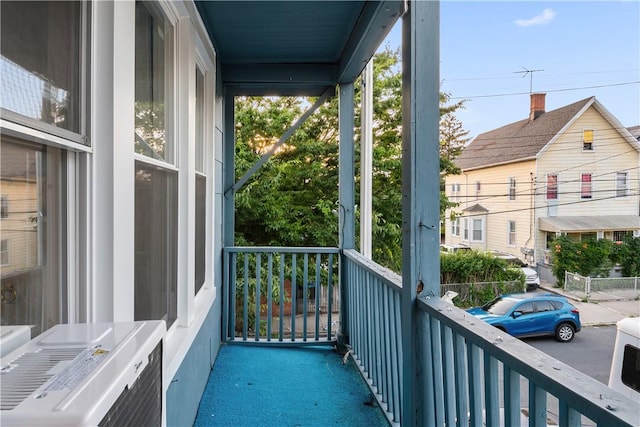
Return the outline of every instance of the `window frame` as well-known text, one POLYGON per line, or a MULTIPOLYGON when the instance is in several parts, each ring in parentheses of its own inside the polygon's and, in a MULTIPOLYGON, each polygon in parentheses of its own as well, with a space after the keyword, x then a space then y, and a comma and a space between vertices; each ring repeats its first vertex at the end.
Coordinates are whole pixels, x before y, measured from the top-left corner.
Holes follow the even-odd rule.
POLYGON ((467 217, 466 216, 463 220, 463 234, 462 239, 465 241, 470 241, 469 236, 470 235, 469 231, 469 218, 467 217))
POLYGON ((555 173, 550 173, 546 175, 546 190, 545 194, 546 194, 545 198, 547 201, 552 200, 557 201, 559 194, 559 174, 555 173), (550 184, 550 181, 553 176, 555 179, 553 184, 550 184), (555 197, 549 197, 553 195, 555 197))
POLYGON ((630 197, 630 175, 629 171, 615 171, 615 199, 624 199, 630 197), (619 183, 620 185, 620 177, 624 175, 624 188, 620 188, 619 183), (623 192, 625 194, 620 194, 623 192))
POLYGON ((0 242, 0 266, 6 266, 10 265, 11 261, 10 250, 10 239, 6 238, 8 239, 1 239, 0 242), (6 248, 1 247, 6 245, 6 248))
POLYGON ((485 238, 485 229, 484 225, 485 223, 484 218, 471 218, 471 232, 470 234, 471 240, 469 241, 474 242, 484 242, 485 238), (475 235, 476 231, 480 231, 480 238, 478 239, 477 240, 475 235), (475 227, 476 223, 480 223, 480 228, 477 230, 475 227))
POLYGON ((514 220, 508 220, 507 223, 507 245, 510 247, 516 247, 517 243, 516 236, 516 221, 514 220))
POLYGON ((451 220, 450 219, 451 225, 451 235, 454 236, 460 236, 460 219, 461 218, 457 217, 451 220))
POLYGON ((580 200, 587 200, 592 199, 593 189, 593 173, 580 173, 580 200), (585 177, 588 177, 588 181, 585 181, 585 177))
POLYGON ((91 141, 89 136, 91 132, 91 124, 90 117, 92 73, 91 64, 91 33, 92 29, 91 24, 93 17, 93 10, 91 2, 87 0, 80 0, 79 44, 78 73, 78 111, 79 131, 76 132, 56 126, 2 107, 0 111, 0 118, 2 122, 3 132, 6 128, 13 129, 12 136, 23 137, 28 135, 41 137, 40 142, 46 145, 58 145, 72 147, 77 150, 84 151, 91 147, 91 141))
POLYGON ((1 194, 0 197, 0 219, 4 219, 9 217, 9 198, 8 194, 1 194))
POLYGON ((583 129, 582 132, 582 151, 585 152, 594 152, 595 130, 592 128, 589 129, 583 129), (586 136, 590 134, 590 139, 586 136))
POLYGON ((509 201, 513 201, 516 200, 516 194, 517 182, 515 177, 509 177, 508 180, 509 180, 508 185, 508 196, 507 196, 509 201))
MULTIPOLYGON (((179 141, 176 131, 178 127, 176 114, 178 110, 176 105, 179 83, 176 79, 178 62, 177 52, 178 46, 178 21, 176 17, 164 2, 155 2, 136 0, 134 8, 137 14, 137 5, 143 6, 154 21, 154 28, 162 22, 164 38, 164 81, 160 83, 163 87, 164 117, 164 158, 157 155, 151 156, 136 152, 136 131, 131 149, 135 165, 134 174, 139 170, 138 163, 144 168, 158 170, 164 174, 166 179, 175 176, 176 207, 174 212, 166 212, 168 218, 172 220, 175 231, 168 231, 175 234, 175 241, 171 241, 169 233, 165 236, 167 244, 172 244, 173 248, 167 246, 165 252, 171 258, 172 266, 170 266, 168 258, 166 268, 173 269, 172 278, 167 277, 163 289, 167 297, 161 310, 165 314, 159 319, 145 319, 139 318, 135 308, 135 297, 140 285, 148 288, 148 284, 138 284, 134 279, 134 307, 133 316, 135 320, 166 320, 168 330, 180 323, 181 315, 179 305, 179 301, 182 290, 180 288, 180 241, 186 237, 181 235, 179 218, 182 214, 180 205, 181 197, 181 187, 180 183, 185 172, 180 170, 179 141)), ((137 44, 136 31, 134 31, 134 43, 137 44)), ((134 192, 138 190, 134 181, 134 192)), ((134 205, 134 216, 138 213, 134 205)), ((138 84, 134 75, 134 84, 138 84)), ((134 94, 134 103, 138 102, 134 94)), ((153 307, 154 312, 159 307, 153 307)))

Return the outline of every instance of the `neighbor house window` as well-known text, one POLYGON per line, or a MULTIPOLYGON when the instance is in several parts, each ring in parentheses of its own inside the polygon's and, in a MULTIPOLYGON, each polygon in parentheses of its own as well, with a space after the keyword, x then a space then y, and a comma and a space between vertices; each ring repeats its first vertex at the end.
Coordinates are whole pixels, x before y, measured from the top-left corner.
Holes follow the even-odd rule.
POLYGON ((592 174, 588 173, 584 173, 582 174, 581 175, 581 190, 580 188, 581 199, 591 199, 592 197, 592 174))
POLYGON ((87 33, 89 3, 77 1, 1 1, 0 6, 1 25, 0 86, 0 105, 3 115, 12 120, 28 126, 42 129, 78 142, 87 143, 80 135, 87 135, 86 116, 82 113, 86 100, 82 98, 83 88, 88 87, 85 56, 87 58, 83 35, 87 33))
POLYGON ((8 218, 9 214, 9 200, 8 195, 0 195, 0 218, 8 218))
POLYGON ((508 221, 508 245, 511 246, 516 246, 516 222, 514 221, 508 221))
POLYGON ((458 218, 454 218, 456 219, 451 220, 451 234, 454 236, 459 236, 460 234, 460 219, 458 218))
POLYGON ((195 191, 195 270, 195 294, 201 289, 205 281, 206 266, 205 262, 206 240, 206 205, 207 195, 206 191, 207 177, 205 171, 205 159, 206 159, 204 134, 205 126, 204 114, 205 86, 205 75, 198 65, 196 67, 195 78, 196 102, 195 115, 196 133, 195 150, 196 154, 195 191))
POLYGON ((9 265, 9 239, 2 239, 0 242, 0 265, 4 266, 9 265))
POLYGON ((484 239, 484 234, 483 225, 484 221, 481 219, 473 219, 473 231, 472 240, 477 242, 485 240, 484 239))
POLYGON ((164 319, 169 327, 177 317, 177 269, 178 173, 174 165, 174 145, 171 137, 172 117, 170 108, 173 83, 172 71, 173 29, 153 3, 136 2, 135 35, 135 151, 138 155, 135 164, 135 273, 134 320, 164 319), (153 163, 149 162, 149 158, 154 159, 153 163))
POLYGON ((469 239, 469 220, 468 218, 464 218, 463 223, 463 240, 468 241, 469 239))
POLYGON ((480 181, 476 181, 475 186, 475 193, 476 199, 480 196, 481 188, 481 183, 480 181))
POLYGON ((546 200, 558 200, 558 175, 554 174, 548 174, 547 177, 546 200))
POLYGON ((629 190, 630 192, 629 183, 629 172, 616 172, 616 196, 617 198, 629 196, 629 190))
POLYGON ((452 185, 451 183, 451 188, 452 200, 458 200, 460 196, 461 188, 460 184, 458 183, 453 183, 452 185))
POLYGON ((516 179, 512 177, 509 178, 508 191, 508 199, 511 200, 515 200, 516 198, 516 179))
POLYGON ((633 235, 633 231, 613 231, 613 233, 612 240, 616 242, 621 242, 625 240, 625 238, 629 236, 629 237, 633 235))
POLYGON ((594 135, 594 130, 592 129, 585 129, 587 130, 583 130, 582 141, 583 139, 583 151, 593 151, 594 135))

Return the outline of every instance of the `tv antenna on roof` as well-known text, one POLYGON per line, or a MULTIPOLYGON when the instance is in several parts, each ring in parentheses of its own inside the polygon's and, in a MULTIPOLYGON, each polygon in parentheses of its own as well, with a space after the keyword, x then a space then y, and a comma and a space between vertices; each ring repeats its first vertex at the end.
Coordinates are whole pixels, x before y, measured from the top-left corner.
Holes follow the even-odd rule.
POLYGON ((532 92, 532 82, 533 74, 534 72, 538 72, 545 71, 542 69, 530 70, 523 66, 524 71, 518 71, 513 73, 518 73, 523 74, 523 78, 527 76, 528 74, 530 77, 530 95, 532 92))

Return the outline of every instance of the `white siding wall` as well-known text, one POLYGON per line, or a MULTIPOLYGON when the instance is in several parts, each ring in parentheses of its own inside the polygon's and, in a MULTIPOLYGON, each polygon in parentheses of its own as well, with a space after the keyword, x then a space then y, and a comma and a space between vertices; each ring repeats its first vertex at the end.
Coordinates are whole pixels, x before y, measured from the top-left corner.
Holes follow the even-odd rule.
MULTIPOLYGON (((546 175, 554 173, 558 173, 558 187, 557 216, 631 215, 638 215, 639 204, 638 189, 638 176, 639 154, 604 118, 593 106, 586 111, 556 140, 546 147, 540 155, 537 166, 538 186, 536 205, 540 207, 536 212, 536 217, 548 217, 546 194, 546 175), (628 171, 630 180, 630 197, 616 198, 616 175, 617 171, 628 171), (582 173, 592 173, 592 199, 581 199, 580 182, 582 173), (594 129, 593 151, 583 151, 582 134, 585 129, 594 129)), ((546 243, 544 232, 538 232, 536 249, 538 262, 542 260, 546 243)))
POLYGON ((451 236, 451 223, 447 214, 446 224, 445 242, 449 244, 464 243, 481 250, 498 250, 511 253, 524 259, 521 248, 527 246, 533 248, 533 236, 530 227, 533 202, 532 189, 532 179, 535 175, 535 160, 465 172, 461 175, 447 177, 447 194, 452 201, 456 201, 460 203, 459 207, 453 209, 461 218, 461 237, 451 236), (489 211, 485 216, 485 242, 476 242, 464 241, 462 234, 464 209, 479 204, 489 211), (508 221, 516 221, 516 245, 508 246, 508 221), (509 178, 514 178, 516 182, 515 200, 509 200, 509 178), (451 195, 451 186, 454 182, 461 185, 461 195, 457 199, 451 195), (478 181, 480 185, 480 191, 476 191, 478 181))
POLYGON ((463 221, 461 216, 460 236, 451 236, 451 223, 448 211, 445 222, 445 244, 464 243, 479 249, 491 249, 509 252, 524 259, 521 248, 536 248, 535 261, 543 261, 547 234, 538 230, 538 218, 550 216, 639 215, 640 198, 638 194, 640 155, 604 118, 594 107, 590 107, 563 133, 541 152, 537 161, 529 161, 471 171, 460 175, 447 177, 446 193, 451 200, 461 203, 453 211, 462 216, 465 208, 478 203, 489 211, 485 216, 486 240, 480 244, 463 240, 463 221), (546 198, 548 174, 558 174, 558 198, 555 212, 550 213, 548 209, 549 204, 546 198), (630 197, 616 197, 616 173, 620 171, 629 171, 630 197), (592 174, 592 199, 581 199, 581 176, 584 172, 592 174), (593 151, 583 151, 582 134, 585 129, 594 129, 593 151), (516 246, 508 246, 508 224, 509 220, 516 221, 516 246), (508 200, 508 183, 510 176, 516 179, 516 200, 508 200), (457 196, 452 193, 452 184, 460 184, 460 192, 457 196), (476 192, 476 182, 480 182, 480 191, 476 192))

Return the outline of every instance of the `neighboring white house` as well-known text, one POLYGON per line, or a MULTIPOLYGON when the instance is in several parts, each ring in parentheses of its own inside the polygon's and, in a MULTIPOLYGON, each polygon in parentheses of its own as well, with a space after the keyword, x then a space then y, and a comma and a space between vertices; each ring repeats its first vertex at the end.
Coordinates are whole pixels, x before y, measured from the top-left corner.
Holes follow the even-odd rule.
POLYGON ((446 195, 458 204, 453 220, 449 211, 445 224, 445 244, 466 244, 474 248, 509 252, 540 268, 542 278, 553 279, 544 272, 549 263, 549 243, 558 234, 565 234, 580 239, 595 237, 620 241, 627 234, 640 233, 639 191, 640 142, 611 113, 593 96, 549 112, 545 112, 545 94, 531 94, 530 117, 480 135, 472 141, 455 161, 462 171, 460 175, 446 177, 446 195))

